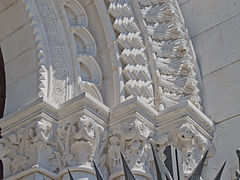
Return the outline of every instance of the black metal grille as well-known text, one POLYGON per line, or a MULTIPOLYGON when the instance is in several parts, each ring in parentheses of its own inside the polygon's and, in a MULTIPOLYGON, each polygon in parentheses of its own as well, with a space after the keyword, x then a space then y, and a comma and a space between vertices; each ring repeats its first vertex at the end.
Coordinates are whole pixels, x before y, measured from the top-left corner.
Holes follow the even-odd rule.
MULTIPOLYGON (((155 164, 156 174, 158 180, 174 180, 172 177, 172 176, 165 165, 161 160, 152 144, 151 143, 152 151, 153 155, 155 164)), ((208 151, 206 151, 206 152, 201 160, 191 175, 188 180, 200 180, 204 164, 205 161, 207 157, 208 151)), ((127 164, 124 157, 121 152, 122 163, 124 171, 125 179, 128 180, 136 180, 136 179, 133 173, 127 164)), ((93 160, 94 169, 95 167, 96 176, 97 180, 102 180, 104 179, 95 162, 93 160)), ((221 178, 222 173, 225 166, 226 162, 225 162, 218 173, 214 179, 215 180, 220 180, 221 178)), ((3 164, 1 160, 0 161, 0 169, 1 173, 0 180, 4 179, 3 178, 3 164)), ((68 175, 69 173, 70 180, 74 180, 74 179, 70 171, 68 169, 68 175)), ((239 172, 237 169, 236 174, 236 175, 239 180, 239 172)), ((239 152, 240 154, 240 149, 239 152)))
POLYGON ((4 64, 2 52, 0 47, 0 120, 3 116, 5 103, 6 91, 6 86, 5 73, 4 64))

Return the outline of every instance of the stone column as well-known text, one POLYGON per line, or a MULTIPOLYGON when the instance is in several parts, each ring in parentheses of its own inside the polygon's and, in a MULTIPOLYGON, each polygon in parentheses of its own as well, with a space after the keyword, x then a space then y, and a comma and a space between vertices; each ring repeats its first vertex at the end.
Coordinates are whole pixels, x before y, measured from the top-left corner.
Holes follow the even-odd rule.
POLYGON ((124 121, 117 124, 111 125, 110 129, 109 139, 108 160, 108 164, 110 172, 110 176, 109 179, 121 179, 124 175, 123 168, 121 160, 120 152, 122 152, 125 158, 125 159, 132 171, 135 175, 137 179, 149 180, 152 179, 152 175, 151 171, 152 161, 151 152, 150 141, 153 135, 153 125, 151 126, 144 122, 139 119, 128 119, 124 121))
MULTIPOLYGON (((121 179, 124 175, 121 160, 120 152, 122 152, 125 158, 127 163, 134 174, 138 179, 156 179, 155 168, 150 143, 154 145, 163 163, 166 159, 164 152, 167 146, 171 146, 177 149, 179 153, 178 163, 181 173, 184 179, 187 179, 199 162, 206 150, 209 150, 208 157, 212 156, 214 152, 214 148, 211 142, 214 129, 214 124, 197 108, 189 101, 182 102, 167 111, 161 112, 156 111, 138 98, 134 98, 118 105, 111 109, 109 127, 109 139, 107 163, 110 173, 110 179, 121 179)), ((176 164, 176 157, 171 164, 176 164)), ((177 176, 176 172, 174 176, 177 176)))
POLYGON ((107 122, 108 108, 90 96, 83 94, 75 98, 59 107, 54 107, 42 99, 19 112, 2 120, 0 125, 3 129, 3 137, 0 141, 0 156, 4 165, 4 177, 7 179, 20 179, 24 180, 31 179, 69 179, 68 169, 75 179, 95 179, 95 171, 93 167, 93 159, 104 174, 106 172, 105 163, 106 156, 105 149, 107 142, 107 122))

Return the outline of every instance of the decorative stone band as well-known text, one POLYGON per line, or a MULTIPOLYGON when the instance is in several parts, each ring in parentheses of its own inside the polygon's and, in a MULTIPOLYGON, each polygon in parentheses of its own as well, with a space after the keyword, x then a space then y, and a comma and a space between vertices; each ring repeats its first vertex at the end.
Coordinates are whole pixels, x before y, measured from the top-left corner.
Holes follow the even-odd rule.
POLYGON ((141 179, 154 179, 155 176, 153 166, 153 160, 150 143, 154 145, 163 161, 165 158, 164 151, 167 146, 171 145, 180 150, 184 174, 187 178, 200 160, 204 152, 212 146, 211 141, 214 128, 213 123, 200 111, 188 101, 177 106, 173 106, 169 111, 159 113, 153 108, 143 103, 136 98, 131 99, 110 109, 94 98, 86 93, 85 93, 63 104, 57 109, 43 98, 41 98, 15 113, 6 117, 0 121, 0 125, 3 129, 2 133, 3 137, 0 141, 0 157, 4 164, 4 174, 7 179, 25 178, 37 179, 41 178, 52 179, 64 179, 68 177, 67 169, 69 169, 75 178, 91 178, 95 177, 92 161, 95 160, 100 170, 106 179, 118 179, 124 175, 121 162, 120 152, 122 152, 129 166, 134 174, 141 179))
POLYGON ((119 61, 122 66, 122 72, 124 80, 124 88, 125 98, 128 99, 134 96, 141 97, 143 101, 153 106, 159 111, 163 111, 180 102, 187 100, 191 101, 194 105, 201 109, 201 99, 199 95, 200 74, 197 66, 195 54, 186 28, 184 22, 180 9, 176 0, 106 0, 106 5, 107 11, 113 22, 112 24, 116 39, 116 48, 114 49, 119 56, 119 61))
POLYGON ((134 98, 115 107, 110 110, 111 114, 109 125, 109 138, 108 161, 110 173, 111 174, 110 179, 114 179, 118 176, 123 175, 122 170, 120 156, 120 151, 122 151, 131 169, 142 173, 145 179, 153 179, 156 177, 155 172, 152 167, 153 165, 153 158, 151 155, 151 150, 150 143, 154 144, 163 162, 165 159, 164 151, 169 144, 181 151, 181 160, 183 175, 187 178, 193 171, 202 157, 205 151, 209 149, 208 157, 213 156, 214 148, 211 142, 214 129, 214 124, 197 108, 189 101, 183 102, 177 106, 174 106, 167 111, 159 113, 145 104, 137 98, 134 98))
POLYGON ((79 176, 86 176, 84 177, 94 176, 94 170, 92 164, 93 157, 98 162, 104 162, 97 165, 102 169, 104 165, 106 155, 103 154, 107 141, 107 122, 108 108, 103 105, 98 109, 99 102, 93 102, 95 99, 85 94, 81 94, 83 95, 61 106, 59 110, 57 110, 43 99, 42 98, 26 107, 26 108, 10 117, 6 117, 1 123, 3 129, 3 137, 0 141, 0 156, 4 164, 4 175, 10 179, 22 176, 25 178, 31 178, 34 171, 44 174, 47 178, 54 179, 57 177, 63 180, 69 166, 73 174, 81 172, 79 176), (90 111, 100 112, 96 115, 90 111), (30 174, 22 173, 24 172, 29 172, 30 174))

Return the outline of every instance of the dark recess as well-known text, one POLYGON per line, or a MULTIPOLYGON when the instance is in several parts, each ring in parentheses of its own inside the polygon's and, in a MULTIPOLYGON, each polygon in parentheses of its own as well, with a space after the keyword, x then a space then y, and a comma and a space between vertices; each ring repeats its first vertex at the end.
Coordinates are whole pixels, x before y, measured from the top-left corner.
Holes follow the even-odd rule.
POLYGON ((6 84, 5 75, 4 64, 2 52, 0 47, 0 118, 4 117, 3 116, 5 104, 6 92, 6 84))

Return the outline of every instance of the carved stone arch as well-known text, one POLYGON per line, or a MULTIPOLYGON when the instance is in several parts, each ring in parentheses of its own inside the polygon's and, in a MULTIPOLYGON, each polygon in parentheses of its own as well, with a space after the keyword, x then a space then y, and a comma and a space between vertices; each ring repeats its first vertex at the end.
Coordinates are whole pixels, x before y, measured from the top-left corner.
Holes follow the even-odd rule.
POLYGON ((74 35, 77 47, 77 48, 81 48, 76 50, 80 58, 83 56, 95 56, 96 54, 97 49, 96 47, 96 43, 93 37, 89 31, 84 27, 72 27, 72 32, 74 35))
POLYGON ((117 60, 120 61, 123 71, 123 95, 125 99, 133 97, 141 97, 145 102, 159 111, 164 110, 181 102, 189 99, 194 105, 201 109, 201 99, 199 95, 199 84, 198 80, 200 76, 193 48, 179 7, 177 1, 146 1, 142 0, 136 1, 132 0, 126 1, 111 0, 105 3, 108 15, 111 17, 113 27, 116 38, 116 45, 113 51, 118 54, 117 60))
POLYGON ((22 15, 14 14, 16 12, 11 12, 13 17, 16 16, 16 21, 18 21, 18 16, 22 17, 21 22, 12 22, 12 20, 7 21, 9 27, 15 26, 20 29, 15 29, 11 35, 11 30, 8 32, 4 32, 6 36, 4 44, 11 43, 7 46, 3 46, 3 54, 5 55, 6 62, 12 62, 7 65, 7 81, 9 88, 7 91, 8 96, 6 104, 6 110, 5 114, 8 114, 16 110, 25 106, 35 100, 42 97, 45 98, 58 105, 64 102, 72 97, 73 90, 71 90, 72 84, 73 84, 74 72, 72 63, 67 60, 69 56, 68 45, 63 34, 63 27, 54 3, 48 0, 22 0, 14 3, 13 7, 17 6, 22 15), (11 50, 9 49, 13 45, 17 46, 11 50), (13 37, 14 41, 10 43, 11 36, 13 37), (32 87, 25 91, 24 87, 32 87), (18 25, 10 25, 14 23, 18 25), (12 56, 7 52, 11 52, 12 56), (27 64, 24 68, 23 64, 27 64))
POLYGON ((22 0, 26 5, 26 10, 28 11, 30 20, 32 21, 31 25, 33 26, 33 32, 35 36, 36 42, 38 44, 37 49, 39 51, 38 55, 40 59, 39 65, 41 66, 39 73, 40 73, 40 81, 39 90, 40 88, 39 97, 46 97, 54 103, 58 105, 64 102, 73 97, 74 92, 73 88, 74 83, 74 72, 73 68, 74 66, 71 61, 69 49, 66 37, 64 34, 63 25, 58 11, 56 5, 53 1, 48 1, 37 0, 33 1, 29 0, 22 0))
POLYGON ((116 105, 125 100, 124 84, 124 80, 122 72, 122 65, 120 61, 118 60, 119 56, 119 52, 117 52, 117 46, 116 42, 115 42, 117 38, 114 32, 113 28, 111 24, 111 19, 107 11, 107 8, 105 3, 104 0, 94 0, 98 15, 101 22, 105 38, 108 43, 108 48, 110 52, 110 56, 109 56, 112 69, 113 93, 113 100, 111 104, 112 105, 116 105))
POLYGON ((66 12, 68 16, 69 22, 71 26, 82 26, 86 27, 88 23, 88 19, 85 11, 81 4, 78 1, 74 0, 64 0, 63 3, 63 7, 64 7, 66 12))
MULTIPOLYGON (((103 102, 107 105, 112 106, 120 102, 121 92, 123 92, 120 87, 121 83, 121 73, 118 71, 121 71, 121 66, 118 61, 116 61, 117 54, 113 51, 110 50, 115 48, 114 42, 112 38, 113 33, 105 32, 105 26, 110 29, 112 28, 110 24, 106 24, 102 22, 100 17, 102 13, 106 15, 106 8, 103 12, 97 11, 99 4, 99 2, 94 2, 94 0, 88 1, 82 1, 73 1, 81 5, 86 13, 86 17, 88 21, 87 27, 80 24, 71 26, 70 22, 64 23, 69 27, 65 27, 66 33, 70 37, 68 42, 71 47, 73 61, 81 61, 82 58, 89 57, 94 58, 102 72, 102 84, 99 90, 103 97, 103 102), (73 44, 72 46, 72 40, 74 41, 73 44)), ((61 9, 62 21, 68 21, 66 18, 67 13, 65 11, 64 6, 67 1, 61 0, 55 0, 55 3, 58 4, 58 8, 61 9)), ((81 69, 79 66, 74 72, 79 72, 74 76, 79 77, 81 76, 81 69)), ((78 84, 83 84, 81 79, 82 78, 78 78, 78 84)), ((110 20, 108 16, 106 16, 106 20, 110 20)), ((72 7, 72 13, 74 12, 73 7, 72 7)), ((100 1, 100 3, 100 4, 105 2, 100 1)), ((74 7, 78 9, 78 6, 74 7)), ((68 9, 70 6, 68 4, 68 9)))
MULTIPOLYGON (((80 80, 80 66, 76 59, 86 56, 93 56, 102 71, 103 82, 108 85, 103 85, 104 90, 100 90, 101 93, 105 93, 107 104, 111 106, 119 103, 130 97, 136 96, 143 97, 152 107, 154 100, 156 106, 160 105, 163 108, 156 108, 162 110, 178 103, 183 100, 190 99, 194 104, 200 108, 200 100, 198 86, 198 80, 199 76, 198 69, 195 63, 196 59, 181 15, 176 2, 171 2, 166 8, 173 11, 159 12, 162 13, 170 13, 165 18, 177 17, 179 21, 169 25, 167 18, 167 22, 162 25, 168 27, 165 36, 158 34, 158 37, 153 36, 150 30, 145 33, 146 29, 141 24, 141 17, 145 22, 148 17, 144 17, 143 9, 150 5, 154 1, 144 4, 142 0, 136 3, 143 3, 142 9, 137 9, 134 1, 129 1, 126 9, 131 18, 123 17, 120 21, 118 17, 121 8, 113 12, 114 3, 109 7, 110 2, 106 3, 102 0, 82 1, 56 0, 52 1, 34 0, 23 0, 26 5, 26 9, 29 14, 37 47, 39 62, 39 97, 47 97, 57 104, 60 104, 73 97, 79 94, 77 87, 80 80), (70 31, 65 31, 63 22, 64 14, 59 11, 59 5, 70 8, 72 16, 76 16, 78 22, 69 27, 70 31), (73 42, 68 41, 66 35, 72 33, 78 37, 80 46, 83 43, 84 51, 75 56, 71 52, 73 42), (99 33, 94 30, 97 25, 102 32, 105 42, 104 46, 97 36, 99 33), (126 48, 122 51, 119 47, 119 41, 121 45, 125 43, 132 48, 126 48), (126 33, 127 27, 130 28, 128 35, 122 36, 119 30, 122 28, 122 34, 126 33), (185 59, 181 58, 181 52, 188 51, 185 59), (142 49, 134 49, 134 43, 137 43, 142 49), (156 41, 146 42, 147 36, 156 41), (179 65, 176 72, 173 73, 174 69, 174 65, 179 65), (158 42, 159 38, 164 40, 164 45, 158 42), (151 52, 160 57, 150 57, 151 52), (94 18, 98 18, 96 24, 92 23, 94 18), (89 11, 93 6, 97 12, 89 11), (111 100, 107 100, 108 94, 111 94, 111 100), (186 49, 182 47, 187 43, 186 49), (171 76, 175 76, 173 81, 171 76), (108 88, 109 84, 113 88, 108 88), (159 76, 157 71, 161 72, 159 76), (181 27, 180 32, 178 27, 181 27), (150 50, 146 47, 151 47, 150 50), (106 54, 99 58, 104 53, 106 54)), ((156 26, 154 31, 157 31, 160 26, 156 26)), ((165 3, 160 4, 156 6, 165 6, 165 3)))
POLYGON ((83 81, 87 81, 92 83, 96 85, 96 86, 100 86, 102 82, 102 73, 100 68, 96 61, 93 57, 83 57, 78 59, 80 63, 81 71, 81 73, 85 73, 86 75, 87 76, 81 75, 81 77, 83 81))
MULTIPOLYGON (((11 94, 21 94, 13 99, 18 103, 20 95, 27 100, 21 107, 33 101, 34 102, 0 121, 0 125, 3 129, 3 137, 0 141, 0 156, 10 171, 6 173, 7 178, 18 179, 29 179, 33 176, 44 179, 69 179, 68 168, 75 178, 93 179, 94 172, 92 160, 101 165, 99 170, 104 173, 104 178, 109 179, 122 176, 122 166, 119 152, 123 152, 134 173, 141 179, 153 179, 154 173, 150 142, 158 146, 160 154, 170 142, 183 152, 186 145, 191 148, 194 140, 198 147, 196 163, 210 142, 214 128, 214 124, 188 100, 199 102, 195 64, 187 59, 179 59, 180 54, 186 52, 190 47, 182 47, 192 42, 186 36, 178 38, 179 31, 170 27, 166 37, 154 35, 143 26, 146 19, 141 14, 147 6, 161 6, 160 10, 167 10, 153 17, 153 21, 160 17, 170 18, 177 5, 162 7, 167 2, 173 2, 174 0, 165 1, 147 0, 77 0, 73 1, 57 0, 25 0, 29 19, 28 26, 32 26, 31 32, 25 30, 23 46, 32 35, 34 53, 29 59, 36 63, 33 79, 26 79, 25 84, 8 88, 7 90, 18 89, 11 94), (73 2, 80 3, 85 12, 88 24, 84 26, 76 21, 77 14, 71 4, 65 6, 71 10, 67 12, 73 19, 73 24, 69 22, 62 2, 73 2), (175 84, 171 87, 164 87, 164 77, 176 75, 171 68, 177 64, 177 76, 183 75, 185 84, 175 84), (171 91, 188 94, 182 99, 171 99, 171 91), (164 43, 158 42, 154 38, 164 39, 164 43), (24 95, 34 92, 33 98, 24 95), (179 104, 173 108, 171 100, 179 104), (80 94, 80 92, 86 92, 75 98, 68 100, 80 94), (55 106, 50 102, 52 101, 60 106, 55 106), (165 105, 162 109, 156 105, 165 105), (160 100, 160 104, 152 103, 160 100), (162 112, 156 110, 168 109, 162 112), (174 65, 168 68, 168 64, 174 65)), ((21 69, 29 68, 29 63, 18 64, 14 67, 21 69)), ((155 26, 156 33, 160 26, 155 26)), ((189 53, 191 57, 194 51, 189 53)), ((17 80, 13 83, 17 84, 17 80)))
POLYGON ((71 48, 72 60, 76 65, 75 70, 75 74, 78 80, 75 86, 75 88, 77 87, 79 93, 83 92, 87 92, 93 96, 100 101, 103 102, 101 93, 99 89, 101 85, 102 79, 102 75, 101 70, 98 65, 94 57, 96 55, 97 51, 96 43, 94 38, 90 32, 87 28, 88 22, 88 18, 86 13, 83 7, 80 2, 74 1, 60 1, 56 0, 56 4, 58 4, 60 11, 63 16, 62 20, 65 25, 66 36, 67 36, 69 43, 68 43, 71 48), (75 17, 74 23, 69 17, 75 17))

